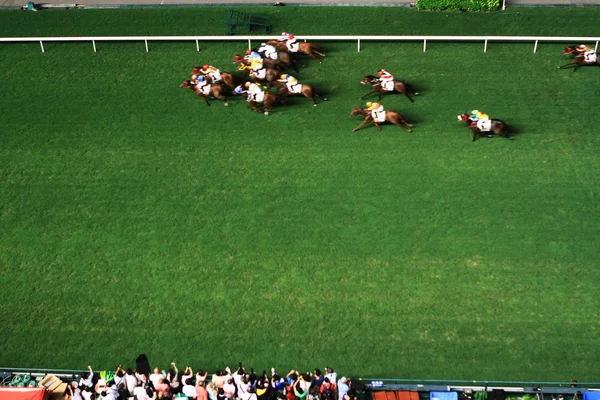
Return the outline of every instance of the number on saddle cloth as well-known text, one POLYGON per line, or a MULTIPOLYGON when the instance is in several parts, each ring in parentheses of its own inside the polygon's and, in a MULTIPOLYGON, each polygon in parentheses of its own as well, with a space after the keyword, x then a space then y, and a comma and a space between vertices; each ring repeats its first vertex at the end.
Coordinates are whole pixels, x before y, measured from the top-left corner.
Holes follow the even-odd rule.
POLYGON ((300 94, 302 90, 302 85, 300 84, 297 84, 293 85, 286 85, 288 86, 288 90, 292 93, 296 94, 300 94))
POLYGON ((266 69, 264 68, 259 69, 261 70, 253 71, 253 75, 258 79, 265 79, 266 77, 266 69))
POLYGON ((261 91, 261 92, 256 93, 254 96, 254 101, 258 103, 263 103, 264 99, 265 93, 261 91))
POLYGON ((585 61, 591 63, 595 63, 597 59, 597 55, 595 52, 591 51, 590 52, 586 52, 584 55, 585 61))
POLYGON ((210 91, 211 85, 207 84, 206 85, 200 86, 199 87, 199 88, 204 95, 209 95, 210 93, 210 91))
POLYGON ((384 122, 385 122, 385 111, 379 112, 378 112, 374 110, 370 112, 374 120, 379 123, 384 122))
POLYGON ((491 119, 488 119, 484 120, 478 120, 477 122, 477 126, 479 130, 483 132, 487 132, 491 131, 492 122, 491 119))
POLYGON ((289 45, 289 51, 292 52, 298 52, 299 44, 300 43, 293 43, 289 45))

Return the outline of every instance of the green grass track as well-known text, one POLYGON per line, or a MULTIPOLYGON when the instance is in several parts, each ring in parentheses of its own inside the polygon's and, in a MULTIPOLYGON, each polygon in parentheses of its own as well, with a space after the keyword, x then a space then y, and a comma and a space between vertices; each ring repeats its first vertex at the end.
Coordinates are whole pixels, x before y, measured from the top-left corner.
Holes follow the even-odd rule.
MULTIPOLYGON (((165 368, 171 362, 212 370, 242 361, 253 368, 308 369, 330 365, 346 376, 449 379, 596 380, 600 356, 599 177, 600 68, 583 68, 575 73, 555 68, 567 61, 560 53, 564 44, 543 44, 532 54, 533 43, 491 44, 486 54, 481 43, 430 43, 425 54, 420 43, 366 43, 358 54, 354 42, 325 43, 328 55, 321 66, 310 60, 296 77, 325 90, 330 100, 314 108, 309 100, 297 97, 267 116, 251 113, 242 98, 206 106, 188 90, 178 88, 193 66, 207 62, 228 71, 233 53, 245 50, 245 42, 208 42, 198 54, 193 43, 151 43, 147 54, 142 43, 100 43, 96 54, 89 43, 48 43, 44 55, 37 44, 0 44, 0 315, 0 361, 8 366, 110 369, 120 363, 131 366, 137 354, 147 353, 151 362, 165 368), (399 96, 386 96, 382 104, 415 120, 414 134, 388 125, 351 132, 361 121, 348 115, 366 91, 359 79, 384 67, 421 90, 414 104, 399 96), (470 132, 455 116, 475 107, 507 122, 516 133, 514 142, 498 138, 470 142, 470 132)), ((401 34, 596 35, 600 9, 516 8, 492 14, 422 13, 402 8, 248 8, 275 16, 275 29, 307 34, 401 34), (382 13, 390 28, 376 22, 382 13)), ((223 34, 226 8, 155 9, 0 12, 0 36, 223 34)))

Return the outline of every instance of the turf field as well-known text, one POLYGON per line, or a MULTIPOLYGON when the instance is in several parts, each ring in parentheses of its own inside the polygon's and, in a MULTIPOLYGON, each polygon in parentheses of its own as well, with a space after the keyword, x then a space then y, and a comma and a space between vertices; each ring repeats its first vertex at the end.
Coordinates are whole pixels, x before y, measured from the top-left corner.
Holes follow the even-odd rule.
MULTIPOLYGON (((140 352, 148 353, 151 363, 166 367, 170 361, 210 370, 243 361, 254 368, 307 369, 329 365, 348 376, 458 379, 597 380, 600 342, 599 252, 599 166, 600 68, 584 68, 574 73, 555 68, 566 61, 560 52, 564 44, 542 44, 534 55, 531 44, 491 44, 486 54, 481 43, 430 43, 425 54, 420 43, 366 43, 358 54, 355 43, 324 43, 329 53, 321 66, 310 60, 296 77, 325 91, 330 100, 313 108, 308 99, 296 98, 267 116, 251 113, 241 98, 208 107, 190 91, 178 88, 193 66, 207 62, 230 70, 232 54, 245 50, 244 42, 206 43, 198 54, 193 43, 151 43, 148 55, 142 43, 100 43, 96 54, 89 43, 47 43, 44 55, 37 44, 0 45, 0 180, 0 264, 1 362, 8 366, 109 369, 120 363, 129 366, 140 352), (362 121, 348 116, 366 90, 357 82, 383 67, 421 90, 413 105, 404 97, 386 96, 382 104, 410 117, 416 125, 411 135, 392 125, 351 132, 362 121), (470 133, 455 115, 475 108, 507 121, 515 133, 514 142, 499 138, 470 142, 470 133)), ((516 9, 491 14, 421 13, 405 8, 285 8, 247 9, 273 15, 276 31, 318 34, 451 34, 596 35, 600 9, 516 9), (377 22, 383 12, 389 28, 377 22)), ((225 7, 23 13, 0 11, 0 35, 224 34, 225 7)))

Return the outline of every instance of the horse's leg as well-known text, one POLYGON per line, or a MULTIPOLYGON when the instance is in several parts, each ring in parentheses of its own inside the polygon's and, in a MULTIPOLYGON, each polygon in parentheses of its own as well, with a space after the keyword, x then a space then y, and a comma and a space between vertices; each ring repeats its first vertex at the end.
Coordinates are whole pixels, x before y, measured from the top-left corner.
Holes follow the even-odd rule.
POLYGON ((225 95, 223 95, 221 90, 216 90, 214 91, 213 92, 213 96, 218 99, 223 101, 225 106, 228 106, 227 100, 225 95))
POLYGON ((472 133, 472 142, 476 141, 477 139, 478 133, 478 129, 471 129, 472 133))
POLYGON ((316 55, 312 52, 310 48, 304 53, 306 54, 318 61, 320 63, 322 63, 320 59, 316 57, 316 55))
POLYGON ((412 130, 407 128, 406 126, 412 126, 412 125, 405 121, 401 116, 399 114, 397 120, 389 119, 389 121, 396 125, 400 127, 407 132, 412 132, 412 130))
POLYGON ((198 96, 202 98, 203 100, 204 98, 204 100, 209 107, 210 105, 210 104, 208 100, 208 96, 203 95, 205 94, 199 93, 198 92, 198 96))
POLYGON ((317 106, 316 95, 310 87, 307 87, 302 90, 302 94, 313 101, 314 106, 317 106))
POLYGON ((408 93, 408 91, 405 91, 404 94, 412 103, 414 103, 414 99, 412 98, 411 97, 408 93))
POLYGON ((366 118, 365 119, 359 126, 352 130, 352 132, 354 132, 360 129, 369 123, 373 121, 366 118))
POLYGON ((370 95, 378 91, 375 89, 374 89, 372 90, 365 95, 360 98, 362 100, 363 100, 370 95))
POLYGON ((571 63, 563 65, 558 67, 558 69, 564 69, 569 68, 576 67, 576 63, 575 62, 571 62, 571 63))

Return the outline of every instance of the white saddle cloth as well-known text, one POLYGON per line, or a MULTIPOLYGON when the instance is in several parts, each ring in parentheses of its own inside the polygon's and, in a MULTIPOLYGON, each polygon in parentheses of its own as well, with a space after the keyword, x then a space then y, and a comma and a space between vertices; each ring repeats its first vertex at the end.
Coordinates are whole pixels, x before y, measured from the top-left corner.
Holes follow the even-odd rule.
POLYGON ((479 130, 483 132, 487 132, 491 131, 492 122, 491 119, 487 119, 485 120, 478 120, 477 122, 477 126, 479 129, 479 130))
POLYGON ((591 51, 584 53, 584 55, 585 61, 591 63, 595 63, 597 59, 597 55, 595 52, 591 51))
POLYGON ((394 81, 385 81, 383 82, 382 83, 382 88, 387 91, 393 91, 394 89, 394 81))
POLYGON ((206 95, 206 96, 210 94, 210 91, 211 85, 207 84, 203 86, 197 86, 200 90, 202 94, 206 95))
POLYGON ((265 79, 266 75, 266 70, 267 69, 263 68, 257 71, 253 71, 253 74, 256 78, 261 79, 265 79))
POLYGON ((290 92, 296 94, 300 94, 302 90, 302 86, 301 84, 289 85, 288 83, 287 87, 290 92))
POLYGON ((253 101, 258 102, 256 103, 261 103, 264 101, 264 97, 265 93, 261 91, 261 92, 254 94, 253 98, 249 96, 248 98, 248 102, 253 101))
POLYGON ((379 112, 375 111, 371 111, 371 114, 374 120, 379 123, 384 122, 385 122, 385 111, 379 112))

